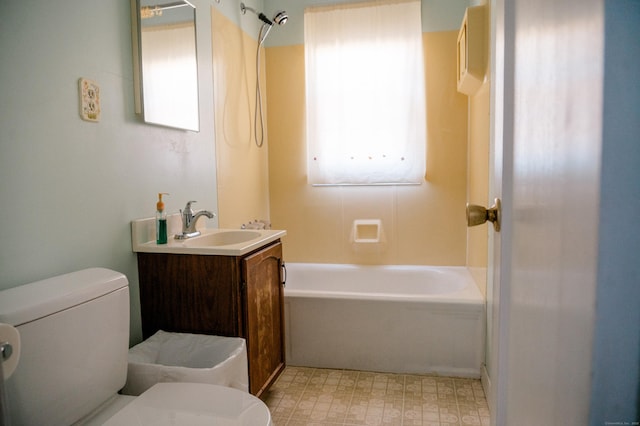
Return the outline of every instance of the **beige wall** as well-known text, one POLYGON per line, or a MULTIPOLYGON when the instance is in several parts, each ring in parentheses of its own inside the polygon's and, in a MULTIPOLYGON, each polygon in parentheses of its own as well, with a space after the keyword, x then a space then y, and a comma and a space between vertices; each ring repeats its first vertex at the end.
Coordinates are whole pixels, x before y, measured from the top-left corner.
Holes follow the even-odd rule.
MULTIPOLYGON (((465 265, 467 235, 465 217, 465 207, 467 192, 467 97, 456 92, 455 70, 456 62, 455 50, 457 31, 423 33, 426 60, 428 146, 426 180, 421 186, 311 187, 306 181, 304 122, 304 47, 300 45, 267 48, 266 70, 268 78, 269 184, 271 219, 274 227, 286 229, 289 233, 285 239, 285 258, 291 262, 452 265, 465 265), (353 247, 349 240, 353 219, 382 219, 387 243, 381 247, 353 247)), ((221 210, 225 203, 220 199, 221 210)))
MULTIPOLYGON (((490 5, 483 1, 485 9, 485 33, 486 39, 483 53, 485 65, 485 81, 475 94, 468 97, 469 116, 468 131, 468 203, 489 207, 494 203, 488 199, 489 188, 490 115, 491 74, 490 57, 491 50, 490 41, 490 5)), ((467 265, 482 293, 486 296, 488 251, 488 233, 493 225, 487 224, 468 228, 467 237, 467 265)))
MULTIPOLYGON (((486 81, 475 94, 469 97, 469 119, 468 174, 468 203, 488 207, 492 204, 488 199, 489 162, 489 140, 490 134, 489 130, 490 110, 490 82, 486 81)), ((490 224, 486 224, 468 228, 467 237, 467 265, 481 291, 486 295, 486 275, 488 247, 487 243, 490 224)))
MULTIPOLYGON (((219 224, 220 228, 237 228, 251 220, 269 219, 268 170, 268 153, 266 131, 266 108, 264 110, 265 122, 265 142, 263 148, 258 148, 254 141, 255 73, 257 41, 248 35, 216 9, 212 7, 212 36, 214 107, 218 190, 219 224)), ((262 83, 263 103, 266 107, 266 84, 264 80, 264 49, 262 55, 262 83)))

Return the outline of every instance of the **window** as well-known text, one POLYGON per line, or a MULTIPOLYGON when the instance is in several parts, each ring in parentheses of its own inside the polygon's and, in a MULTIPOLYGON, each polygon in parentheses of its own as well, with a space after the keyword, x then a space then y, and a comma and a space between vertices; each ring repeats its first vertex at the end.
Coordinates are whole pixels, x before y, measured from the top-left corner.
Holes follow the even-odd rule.
POLYGON ((420 1, 398 1, 390 3, 363 3, 305 9, 306 124, 308 179, 310 184, 395 184, 420 183, 424 180, 426 148, 426 114, 420 1))

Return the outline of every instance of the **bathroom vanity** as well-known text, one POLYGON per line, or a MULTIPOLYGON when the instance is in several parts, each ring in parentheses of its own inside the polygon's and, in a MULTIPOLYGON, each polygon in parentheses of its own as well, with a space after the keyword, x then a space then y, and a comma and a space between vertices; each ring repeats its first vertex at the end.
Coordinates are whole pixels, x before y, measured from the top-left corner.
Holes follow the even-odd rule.
MULTIPOLYGON (((173 242, 163 247, 150 242, 136 246, 134 239, 134 249, 137 253, 138 263, 143 338, 147 338, 159 330, 178 332, 240 337, 246 338, 250 392, 258 397, 268 388, 285 368, 284 324, 284 280, 281 236, 285 231, 261 231, 267 237, 254 244, 240 249, 229 243, 226 253, 223 246, 201 245, 196 238, 191 242, 173 242)), ((199 237, 200 241, 214 241, 213 233, 199 237)), ((242 231, 226 231, 237 233, 242 231)))

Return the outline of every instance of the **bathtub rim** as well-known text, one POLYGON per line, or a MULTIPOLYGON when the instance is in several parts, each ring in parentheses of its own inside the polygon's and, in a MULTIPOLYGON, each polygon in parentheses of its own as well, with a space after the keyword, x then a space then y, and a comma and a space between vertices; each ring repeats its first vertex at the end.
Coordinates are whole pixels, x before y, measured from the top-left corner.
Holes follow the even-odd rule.
POLYGON ((396 268, 424 269, 429 271, 444 272, 454 272, 466 281, 465 288, 448 293, 422 294, 418 295, 414 294, 383 293, 375 292, 370 293, 359 291, 337 291, 298 289, 285 285, 284 292, 284 298, 342 299, 347 300, 382 301, 412 303, 425 303, 430 302, 451 305, 460 305, 468 307, 474 305, 482 309, 485 305, 485 300, 473 277, 466 266, 442 266, 420 265, 372 265, 350 264, 313 263, 301 262, 288 262, 286 266, 289 274, 291 265, 315 268, 332 267, 342 269, 354 267, 358 268, 388 270, 392 271, 396 268))

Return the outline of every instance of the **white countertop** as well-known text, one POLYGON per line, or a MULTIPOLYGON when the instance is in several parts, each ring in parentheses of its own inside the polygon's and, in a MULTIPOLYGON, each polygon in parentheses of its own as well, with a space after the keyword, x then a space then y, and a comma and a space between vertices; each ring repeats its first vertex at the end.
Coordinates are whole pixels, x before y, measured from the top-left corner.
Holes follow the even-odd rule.
POLYGON ((132 221, 132 248, 134 252, 207 255, 216 255, 239 256, 246 254, 281 238, 286 234, 286 230, 226 229, 213 229, 207 228, 199 229, 202 235, 187 239, 175 239, 173 234, 169 234, 167 244, 157 244, 155 240, 155 218, 148 218, 132 221), (227 235, 232 236, 231 241, 223 244, 211 245, 207 242, 219 239, 224 240, 227 235), (246 239, 246 241, 234 242, 235 239, 246 239))

